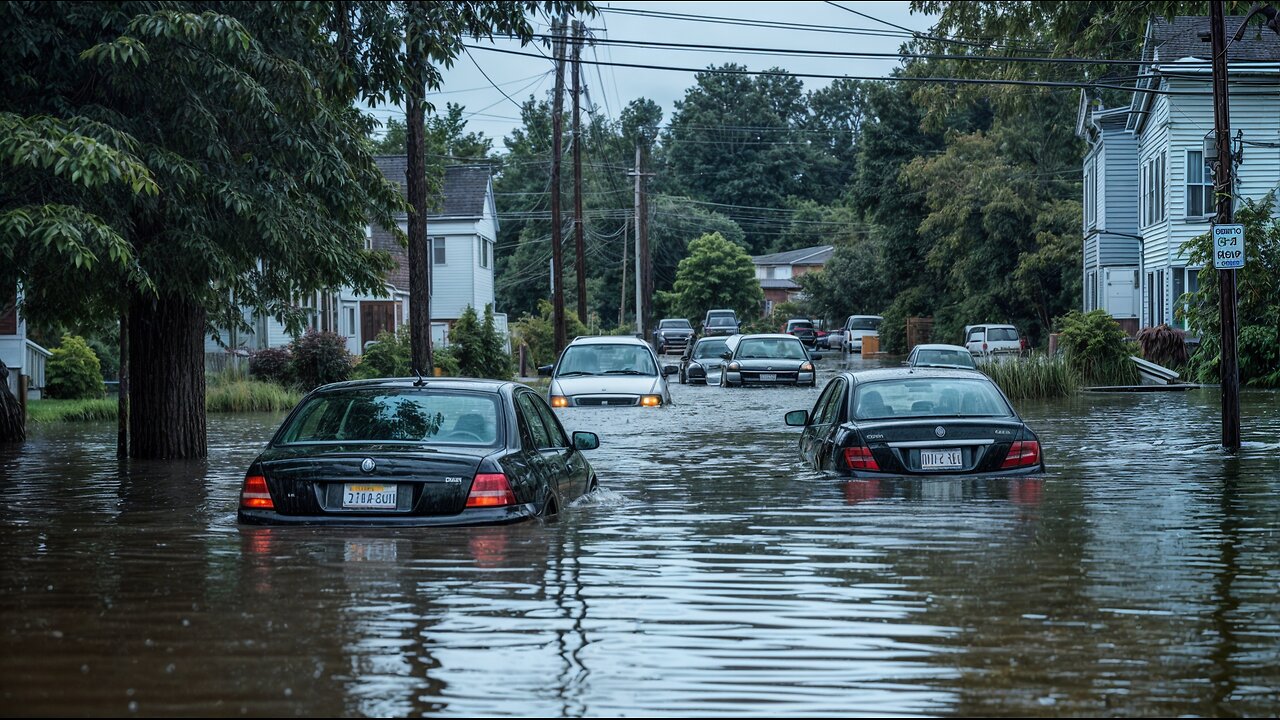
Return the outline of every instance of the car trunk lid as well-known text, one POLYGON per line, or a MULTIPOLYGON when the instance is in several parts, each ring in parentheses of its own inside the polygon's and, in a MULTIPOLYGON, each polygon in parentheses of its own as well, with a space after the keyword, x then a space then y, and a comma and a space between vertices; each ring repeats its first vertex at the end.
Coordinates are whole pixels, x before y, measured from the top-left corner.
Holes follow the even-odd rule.
POLYGON ((926 418, 861 422, 858 427, 862 443, 869 447, 882 471, 910 474, 967 473, 998 471, 1012 441, 1023 438, 1023 423, 1015 418, 926 418))

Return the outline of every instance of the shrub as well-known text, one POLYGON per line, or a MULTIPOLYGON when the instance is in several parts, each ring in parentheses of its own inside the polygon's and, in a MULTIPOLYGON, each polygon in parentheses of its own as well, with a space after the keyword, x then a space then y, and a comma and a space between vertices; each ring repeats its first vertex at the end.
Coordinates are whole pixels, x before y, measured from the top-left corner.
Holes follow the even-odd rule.
POLYGON ((389 377, 406 377, 411 375, 411 339, 408 325, 403 325, 394 333, 384 331, 379 333, 374 344, 368 346, 353 373, 354 377, 362 379, 389 377))
POLYGON ((82 337, 71 335, 64 335, 60 346, 52 350, 52 356, 47 363, 45 389, 52 398, 63 399, 89 399, 102 397, 104 393, 103 379, 98 358, 82 337))
POLYGON ((1143 328, 1137 333, 1136 338, 1141 347, 1143 359, 1169 367, 1182 367, 1188 362, 1188 356, 1184 333, 1181 329, 1172 328, 1165 323, 1158 326, 1143 328))
POLYGON ((466 377, 509 379, 512 373, 510 356, 505 350, 503 339, 497 331, 491 307, 486 305, 483 322, 478 318, 475 309, 468 306, 450 331, 450 348, 457 361, 459 374, 466 377))
POLYGON ((1011 400, 1061 397, 1069 395, 1075 391, 1077 384, 1075 373, 1063 356, 1050 357, 1037 355, 1025 360, 987 361, 979 363, 979 369, 990 377, 1011 400))
MULTIPOLYGON (((553 306, 550 301, 539 300, 539 315, 525 314, 513 324, 517 340, 528 347, 528 361, 531 366, 536 366, 554 363, 557 358, 554 346, 554 331, 552 323, 553 306)), ((590 334, 588 329, 578 320, 575 314, 569 313, 566 317, 567 339, 571 341, 576 336, 590 334)))
POLYGON ((206 396, 206 409, 211 412, 280 412, 290 409, 299 402, 301 395, 298 391, 270 382, 250 380, 220 382, 208 389, 206 396))
POLYGON ((291 367, 293 376, 304 390, 308 391, 322 385, 345 380, 351 375, 352 359, 346 347, 346 339, 334 332, 319 332, 312 330, 293 341, 290 346, 292 357, 291 367))
POLYGON ((253 352, 249 359, 249 373, 252 378, 287 386, 293 382, 292 355, 288 348, 267 348, 253 352))
POLYGON ((1126 344, 1127 336, 1117 322, 1104 310, 1098 309, 1085 313, 1075 310, 1057 319, 1060 345, 1063 349, 1067 362, 1082 382, 1092 385, 1136 385, 1139 380, 1137 368, 1129 359, 1131 353, 1126 344))

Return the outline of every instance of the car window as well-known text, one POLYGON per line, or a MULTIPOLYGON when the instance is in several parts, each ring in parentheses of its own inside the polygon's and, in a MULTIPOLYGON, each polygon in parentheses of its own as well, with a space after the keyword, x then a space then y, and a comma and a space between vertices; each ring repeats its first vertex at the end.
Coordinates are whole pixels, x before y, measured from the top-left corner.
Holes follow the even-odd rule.
POLYGON ((556 376, 573 375, 625 375, 629 374, 653 376, 657 374, 657 369, 647 346, 627 344, 598 344, 572 345, 566 349, 556 372, 556 376))
POLYGON ((690 323, 686 320, 661 320, 659 326, 661 328, 671 328, 690 329, 691 327, 690 323))
POLYGON ((693 358, 698 359, 719 358, 727 349, 727 343, 723 340, 717 340, 713 341, 707 341, 698 343, 694 349, 693 358))
POLYGON ((854 395, 853 416, 858 420, 878 419, 894 417, 1007 417, 1013 415, 1013 411, 990 381, 976 378, 906 378, 871 382, 858 385, 854 395))
POLYGON ((981 342, 984 330, 983 328, 978 328, 971 330, 967 342, 981 342))
POLYGON ((570 443, 553 411, 542 398, 529 395, 531 403, 536 408, 548 437, 549 444, 539 447, 568 447, 570 443))
POLYGON ((846 384, 844 380, 837 378, 828 384, 816 403, 811 424, 816 425, 828 425, 837 421, 841 402, 845 394, 845 388, 846 384))
POLYGON ((791 359, 802 360, 807 357, 801 343, 793 338, 755 338, 743 340, 736 351, 735 357, 739 359, 791 359))
POLYGON ((537 408, 536 402, 530 392, 519 393, 516 399, 519 419, 523 422, 534 447, 528 449, 539 449, 551 446, 551 436, 548 432, 543 419, 537 408))
POLYGON ((864 318, 851 318, 849 322, 849 330, 877 330, 882 320, 877 318, 862 317, 864 318))
POLYGON ((962 367, 976 367, 972 355, 966 350, 936 349, 926 349, 916 351, 913 364, 932 364, 962 367))
POLYGON ((719 327, 734 325, 734 318, 730 316, 712 316, 706 324, 709 326, 714 326, 719 327))
POLYGON ((988 329, 987 338, 989 342, 1006 342, 1011 341, 1016 342, 1020 339, 1017 330, 1013 328, 996 327, 988 329))
POLYGON ((474 393, 454 393, 424 390, 377 388, 330 392, 310 398, 281 433, 281 444, 325 442, 409 442, 492 446, 498 442, 498 407, 495 397, 474 393))

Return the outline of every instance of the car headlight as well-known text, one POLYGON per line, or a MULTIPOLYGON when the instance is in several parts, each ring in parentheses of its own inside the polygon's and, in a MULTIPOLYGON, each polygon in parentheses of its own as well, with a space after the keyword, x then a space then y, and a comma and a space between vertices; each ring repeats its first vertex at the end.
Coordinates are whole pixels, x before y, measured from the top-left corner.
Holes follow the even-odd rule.
POLYGON ((661 405, 662 401, 661 396, 657 395, 645 395, 640 398, 640 404, 645 407, 656 407, 661 405))
POLYGON ((551 407, 560 408, 568 407, 570 405, 568 397, 557 395, 553 395, 551 398, 551 407))
POLYGON ((811 362, 802 363, 799 369, 802 372, 811 372, 815 369, 811 362))
POLYGON ((736 372, 742 368, 738 362, 732 362, 728 364, 727 368, 729 371, 736 372))

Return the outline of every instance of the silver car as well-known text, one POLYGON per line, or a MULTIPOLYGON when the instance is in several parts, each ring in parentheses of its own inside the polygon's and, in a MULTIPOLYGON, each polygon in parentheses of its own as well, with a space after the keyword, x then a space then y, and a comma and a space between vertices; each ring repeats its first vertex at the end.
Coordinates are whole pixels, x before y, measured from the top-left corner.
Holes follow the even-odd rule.
POLYGON ((633 406, 656 407, 670 404, 671 400, 666 375, 678 373, 677 365, 662 365, 649 344, 637 338, 622 336, 594 336, 577 338, 566 347, 555 366, 540 367, 540 373, 552 376, 547 398, 555 408, 594 406, 633 406))

